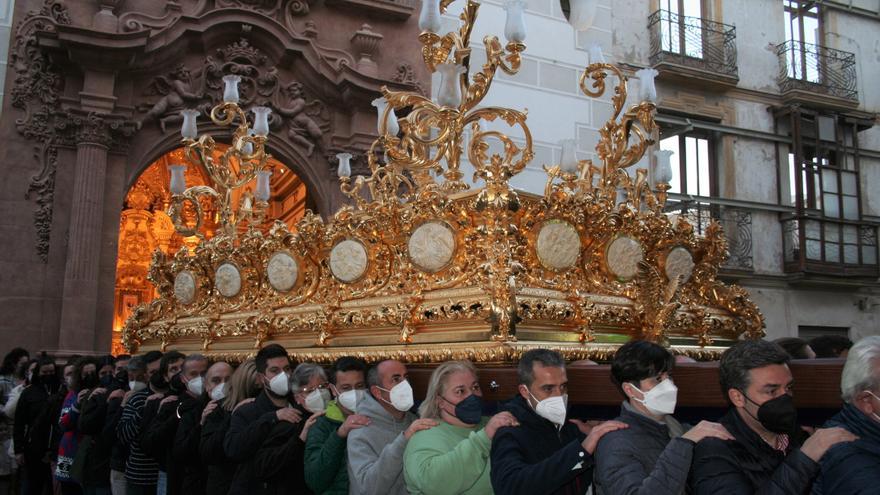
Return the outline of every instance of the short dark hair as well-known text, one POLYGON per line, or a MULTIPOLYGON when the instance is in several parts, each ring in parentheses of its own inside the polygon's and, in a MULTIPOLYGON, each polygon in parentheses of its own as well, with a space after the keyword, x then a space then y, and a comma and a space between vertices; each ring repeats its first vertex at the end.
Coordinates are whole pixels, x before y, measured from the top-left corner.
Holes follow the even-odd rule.
POLYGON ((366 375, 367 366, 364 360, 356 357, 348 356, 339 357, 334 363, 330 375, 330 382, 336 384, 336 373, 354 371, 360 371, 366 375))
POLYGON ((175 350, 173 350, 168 352, 163 355, 160 361, 159 370, 160 374, 163 376, 167 373, 169 365, 173 362, 187 358, 184 354, 175 350))
POLYGON ((817 358, 831 358, 840 357, 841 353, 849 349, 853 346, 853 342, 847 337, 839 335, 824 335, 810 339, 809 344, 815 353, 817 358))
POLYGON ((622 384, 629 382, 639 382, 644 379, 654 377, 665 372, 671 372, 674 366, 675 359, 673 354, 660 345, 646 340, 634 340, 625 344, 618 349, 611 364, 611 377, 622 393, 622 384))
POLYGON ((143 359, 145 366, 149 365, 158 360, 161 360, 163 356, 162 352, 154 350, 155 351, 150 351, 143 355, 143 359))
POLYGON ((809 344, 806 340, 794 337, 786 337, 772 341, 781 347, 790 355, 792 359, 808 359, 809 357, 806 352, 806 348, 809 344))
POLYGON ((120 354, 114 357, 114 363, 118 362, 119 361, 124 361, 129 360, 133 357, 132 356, 128 354, 120 354))
POLYGON ((777 344, 764 340, 746 340, 735 343, 722 354, 719 370, 720 383, 723 395, 727 398, 727 393, 731 388, 743 391, 750 385, 749 374, 750 370, 767 366, 788 364, 790 360, 788 353, 777 344))
POLYGON ((126 365, 126 371, 133 373, 146 372, 146 361, 145 356, 136 356, 131 358, 126 365))
POLYGON ((17 346, 7 353, 4 358, 2 363, 2 367, 0 367, 0 375, 11 375, 15 373, 18 362, 22 357, 30 357, 29 352, 23 348, 17 346))
POLYGON ((265 373, 267 368, 267 360, 281 357, 285 357, 290 361, 289 355, 285 348, 278 344, 269 344, 259 350, 255 357, 255 362, 257 373, 265 373))
POLYGON ((385 361, 381 361, 371 365, 368 370, 366 375, 367 385, 369 389, 373 386, 381 386, 381 382, 379 376, 379 365, 385 361))
POLYGON ((72 377, 72 383, 71 390, 78 392, 82 389, 82 372, 85 367, 90 364, 96 367, 95 374, 101 367, 99 358, 91 356, 84 356, 79 358, 74 364, 74 371, 72 377))
POLYGON ((546 367, 565 367, 565 361, 561 354, 555 351, 547 349, 533 349, 524 353, 518 364, 518 374, 519 382, 530 387, 534 380, 534 363, 537 362, 546 367))

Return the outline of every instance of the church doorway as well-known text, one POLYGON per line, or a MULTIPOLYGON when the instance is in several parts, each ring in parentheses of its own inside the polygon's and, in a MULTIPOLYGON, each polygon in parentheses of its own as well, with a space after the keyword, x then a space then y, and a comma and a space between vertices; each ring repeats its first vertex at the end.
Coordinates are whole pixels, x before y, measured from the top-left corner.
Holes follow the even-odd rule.
MULTIPOLYGON (((151 302, 157 295, 153 286, 147 278, 153 252, 157 249, 171 257, 181 249, 193 250, 200 242, 197 236, 183 237, 176 232, 172 221, 167 212, 171 201, 169 165, 186 163, 181 147, 161 156, 145 169, 126 193, 120 219, 114 298, 114 312, 112 332, 112 351, 114 355, 124 352, 121 343, 121 331, 133 309, 139 304, 151 302)), ((266 218, 261 227, 265 232, 277 220, 285 222, 292 230, 307 208, 315 209, 304 183, 290 168, 279 161, 272 159, 271 197, 266 218)), ((203 210, 201 233, 209 240, 217 230, 219 220, 216 206, 211 199, 206 198, 201 205, 203 210)), ((199 166, 188 164, 185 175, 187 186, 211 185, 207 172, 199 166)), ((253 192, 253 182, 235 193, 232 204, 238 204, 239 196, 248 190, 253 192)), ((214 154, 220 155, 226 148, 218 144, 214 154)), ((195 208, 184 212, 184 217, 194 214, 195 208)))

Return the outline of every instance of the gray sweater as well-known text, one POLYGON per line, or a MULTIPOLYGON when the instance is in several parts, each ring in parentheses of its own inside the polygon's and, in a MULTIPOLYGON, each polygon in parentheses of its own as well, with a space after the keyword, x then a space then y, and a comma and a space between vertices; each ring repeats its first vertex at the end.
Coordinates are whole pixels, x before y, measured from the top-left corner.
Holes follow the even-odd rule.
POLYGON ((685 493, 695 443, 680 437, 683 432, 681 425, 671 416, 667 416, 665 423, 660 423, 636 411, 628 402, 624 402, 618 421, 628 424, 630 428, 609 432, 600 439, 595 455, 596 463, 594 471, 594 490, 597 495, 630 495, 639 494, 662 495, 676 495, 685 493))
POLYGON ((380 494, 384 495, 407 494, 403 471, 403 457, 407 442, 403 433, 417 417, 408 411, 403 419, 398 421, 374 399, 369 394, 358 407, 358 413, 372 418, 370 426, 350 431, 347 441, 349 488, 349 495, 371 495, 380 494))

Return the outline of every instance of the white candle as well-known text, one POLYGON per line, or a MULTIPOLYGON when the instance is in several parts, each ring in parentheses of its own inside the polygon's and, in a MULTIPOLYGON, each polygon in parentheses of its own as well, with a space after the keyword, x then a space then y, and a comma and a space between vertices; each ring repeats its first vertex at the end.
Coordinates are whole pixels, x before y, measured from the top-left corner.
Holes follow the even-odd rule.
POLYGON ((255 135, 262 137, 268 136, 269 131, 269 126, 268 119, 272 109, 268 107, 255 107, 251 109, 254 114, 254 124, 253 128, 255 135))
POLYGON ((186 188, 185 171, 187 166, 178 164, 168 165, 168 167, 170 174, 170 190, 173 195, 178 195, 183 193, 186 188))
POLYGON ((237 75, 227 75, 222 78, 225 84, 223 99, 225 103, 238 103, 240 98, 239 95, 239 84, 241 80, 241 77, 237 75))
POLYGON ((578 162, 576 154, 576 139, 565 139, 560 141, 561 149, 560 167, 562 171, 570 174, 578 172, 578 162))
POLYGON ((199 111, 190 109, 180 111, 180 114, 183 118, 181 130, 181 136, 185 139, 196 139, 198 134, 197 119, 200 113, 199 111))
POLYGON ((504 35, 508 42, 515 43, 520 43, 524 41, 526 36, 526 27, 523 12, 524 14, 525 0, 506 0, 504 7, 507 12, 504 35))
POLYGON ((257 179, 255 193, 255 198, 260 202, 267 202, 270 197, 270 178, 272 174, 272 170, 261 170, 257 172, 257 179))
POLYGON ((636 71, 636 75, 640 81, 639 88, 639 97, 641 101, 648 101, 652 102, 656 101, 657 95, 654 80, 658 73, 658 71, 652 68, 647 68, 636 71))
POLYGON ((350 159, 352 158, 352 154, 343 152, 336 154, 338 161, 338 166, 337 173, 339 177, 351 177, 351 172, 350 159))
POLYGON ((672 179, 671 156, 675 153, 670 150, 656 150, 654 153, 656 160, 656 164, 654 169, 653 178, 655 184, 668 184, 672 179))

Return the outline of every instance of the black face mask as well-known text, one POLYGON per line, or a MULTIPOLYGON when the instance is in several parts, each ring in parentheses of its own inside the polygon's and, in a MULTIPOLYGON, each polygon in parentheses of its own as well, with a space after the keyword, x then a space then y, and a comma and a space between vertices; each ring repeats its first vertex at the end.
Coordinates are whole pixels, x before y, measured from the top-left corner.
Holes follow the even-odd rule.
POLYGON ((171 378, 170 383, 170 388, 169 393, 172 395, 180 395, 186 392, 187 388, 185 383, 183 382, 181 373, 177 373, 171 378))
POLYGON ((119 389, 128 390, 128 375, 127 371, 123 370, 116 374, 113 378, 114 388, 119 389))
MULTIPOLYGON (((473 394, 468 397, 457 404, 455 404, 455 409, 454 416, 465 424, 474 425, 478 424, 482 418, 482 401, 480 396, 473 394)), ((451 404, 453 403, 450 402, 441 396, 441 399, 451 404)))
POLYGON ((98 378, 94 373, 88 373, 82 377, 80 384, 80 389, 91 389, 97 387, 98 383, 99 383, 98 378))
POLYGON ((37 385, 42 385, 47 388, 57 388, 58 382, 57 376, 54 372, 53 374, 43 375, 35 374, 32 378, 32 384, 37 385))
POLYGON ((113 376, 108 374, 107 375, 101 376, 99 380, 101 387, 108 388, 112 385, 113 381, 113 376))
MULTIPOLYGON (((794 432, 797 426, 797 411, 794 405, 792 396, 787 393, 765 402, 759 406, 757 413, 757 417, 751 416, 760 422, 763 427, 771 432, 781 434, 788 434, 794 432)), ((755 405, 759 405, 753 401, 743 392, 744 397, 755 405)))
POLYGON ((149 379, 150 383, 154 389, 159 390, 166 390, 169 385, 160 372, 156 371, 149 379))

